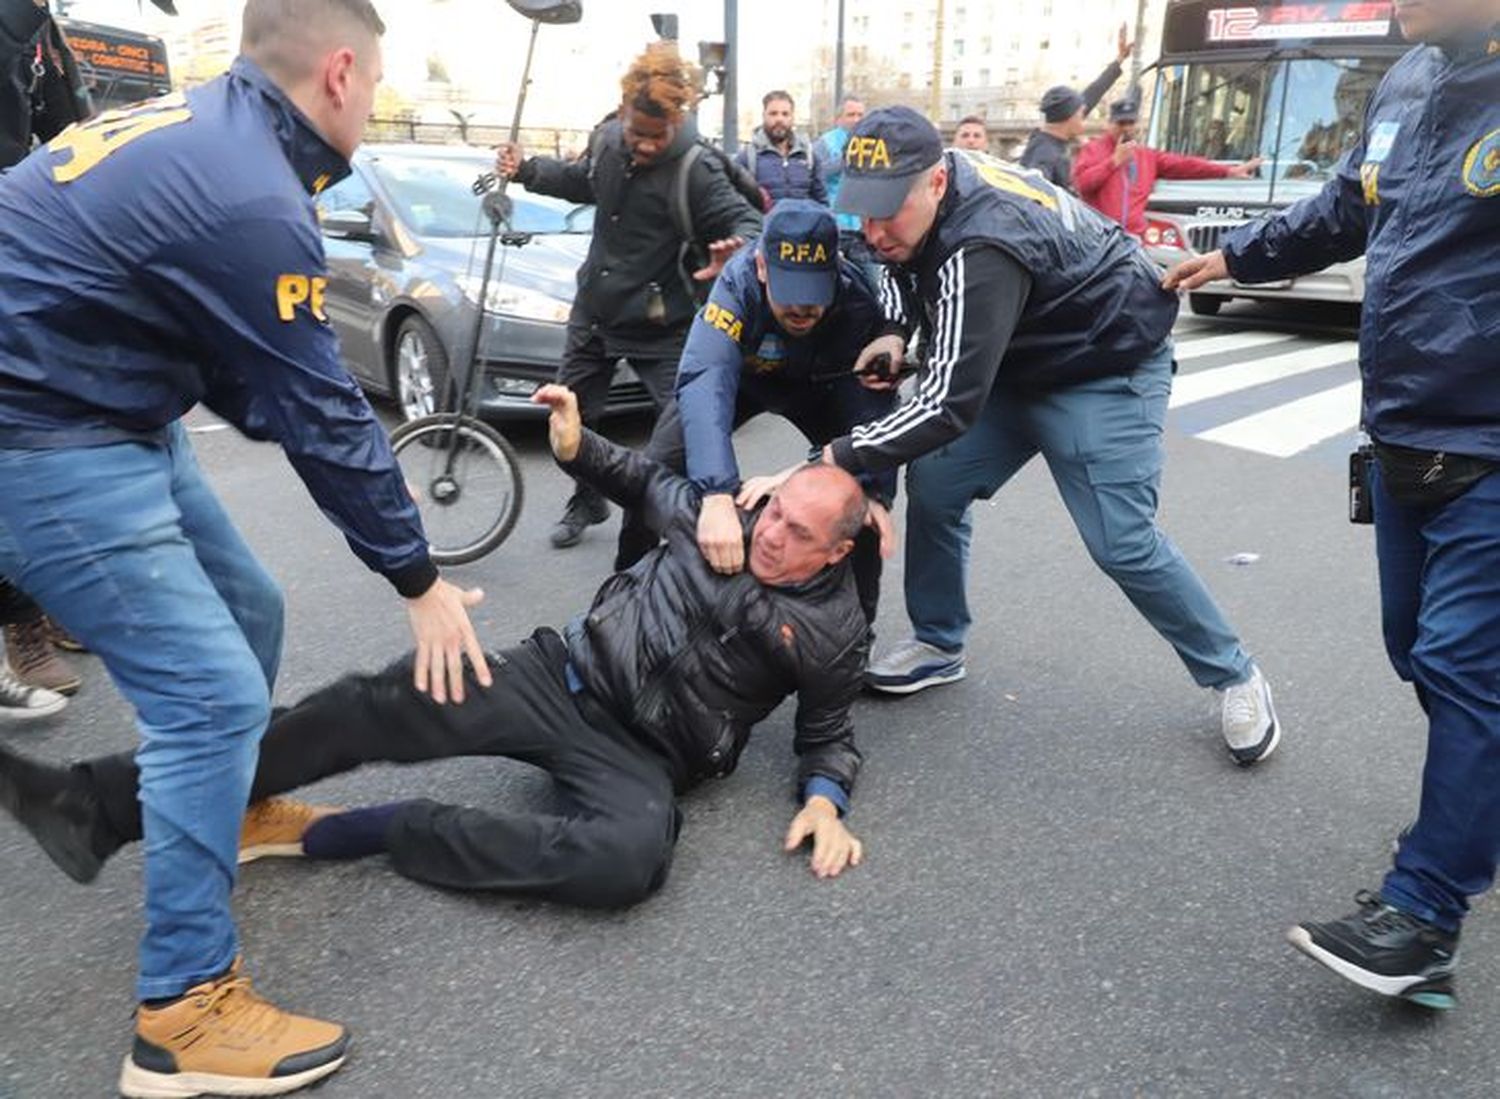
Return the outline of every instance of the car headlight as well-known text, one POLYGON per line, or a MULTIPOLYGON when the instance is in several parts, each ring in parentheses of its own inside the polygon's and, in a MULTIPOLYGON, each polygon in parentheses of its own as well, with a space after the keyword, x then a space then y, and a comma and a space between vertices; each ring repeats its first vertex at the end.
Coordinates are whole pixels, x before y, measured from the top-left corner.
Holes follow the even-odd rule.
MULTIPOLYGON (((487 312, 527 319, 557 323, 566 323, 573 307, 570 302, 533 290, 512 285, 500 284, 492 281, 486 291, 485 307, 487 312)), ((478 302, 481 279, 478 275, 458 275, 457 284, 470 302, 478 302)))

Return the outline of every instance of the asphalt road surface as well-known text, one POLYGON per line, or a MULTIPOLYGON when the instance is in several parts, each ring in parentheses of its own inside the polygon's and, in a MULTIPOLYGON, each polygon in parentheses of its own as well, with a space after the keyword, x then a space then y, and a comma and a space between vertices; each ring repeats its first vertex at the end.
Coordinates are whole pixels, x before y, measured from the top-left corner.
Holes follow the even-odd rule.
MULTIPOLYGON (((1161 521, 1200 569, 1270 677, 1286 732, 1278 754, 1257 770, 1236 770, 1221 747, 1210 698, 1086 556, 1042 467, 1035 464, 976 513, 968 680, 899 701, 863 700, 855 713, 867 762, 850 822, 867 844, 866 864, 835 882, 819 882, 778 844, 792 813, 789 707, 759 729, 736 775, 690 795, 672 878, 655 899, 611 914, 436 891, 401 879, 379 858, 352 864, 258 863, 244 872, 236 906, 257 987, 287 1007, 348 1022, 357 1041, 349 1065, 320 1090, 327 1099, 596 1096, 1476 1096, 1493 1094, 1500 1001, 1500 919, 1482 899, 1466 932, 1457 1011, 1440 1017, 1361 993, 1290 950, 1282 934, 1296 919, 1345 913, 1357 888, 1378 885, 1392 837, 1414 812, 1424 737, 1418 707, 1387 667, 1380 645, 1371 532, 1346 523, 1343 451, 1354 426, 1352 332, 1318 322, 1272 326, 1260 310, 1233 306, 1219 323, 1185 319, 1161 521)), ((139 852, 123 852, 91 888, 68 883, 12 823, 0 821, 0 1094, 8 1098, 109 1095, 129 1040, 134 948, 141 929, 139 852)), ((286 701, 350 669, 375 669, 407 644, 403 612, 385 583, 362 569, 310 503, 276 450, 213 431, 196 436, 200 457, 240 525, 287 590, 290 622, 279 698, 286 701)), ((512 431, 525 459, 528 500, 519 528, 492 557, 450 574, 488 592, 477 618, 487 641, 501 645, 579 611, 609 565, 614 524, 564 553, 545 544, 567 489, 535 425, 512 431)), ((311 789, 313 799, 343 805, 422 795, 477 804, 545 804, 546 780, 518 764, 478 760, 364 771, 311 789)), ((131 720, 95 661, 83 692, 60 721, 0 737, 56 761, 131 745, 131 720)), ((737 437, 745 470, 768 472, 804 450, 784 425, 758 421, 737 437)), ((879 630, 884 644, 905 632, 899 557, 888 570, 879 630)))

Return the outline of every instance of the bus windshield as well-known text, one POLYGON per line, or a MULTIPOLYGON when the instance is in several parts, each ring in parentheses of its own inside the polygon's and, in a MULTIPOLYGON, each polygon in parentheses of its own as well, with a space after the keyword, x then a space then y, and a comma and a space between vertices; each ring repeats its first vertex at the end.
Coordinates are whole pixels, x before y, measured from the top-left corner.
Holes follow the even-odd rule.
POLYGON ((1261 176, 1319 182, 1329 179, 1340 157, 1358 140, 1368 99, 1395 58, 1390 56, 1341 57, 1270 56, 1254 60, 1207 59, 1161 66, 1151 142, 1156 148, 1218 160, 1243 161, 1258 155, 1265 158, 1261 176))

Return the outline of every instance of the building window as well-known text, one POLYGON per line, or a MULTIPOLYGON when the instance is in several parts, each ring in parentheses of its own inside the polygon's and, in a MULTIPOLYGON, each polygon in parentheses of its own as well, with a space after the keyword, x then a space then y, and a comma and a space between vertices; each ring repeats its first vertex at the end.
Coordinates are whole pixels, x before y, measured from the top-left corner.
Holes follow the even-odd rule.
POLYGON ((963 39, 954 39, 953 44, 954 56, 959 57, 964 56, 965 42, 963 39))
POLYGON ((952 75, 952 86, 957 87, 962 87, 964 82, 963 79, 963 73, 960 71, 954 71, 952 75))
POLYGON ((978 82, 979 86, 986 87, 990 85, 991 81, 991 71, 987 68, 980 68, 978 75, 978 82))

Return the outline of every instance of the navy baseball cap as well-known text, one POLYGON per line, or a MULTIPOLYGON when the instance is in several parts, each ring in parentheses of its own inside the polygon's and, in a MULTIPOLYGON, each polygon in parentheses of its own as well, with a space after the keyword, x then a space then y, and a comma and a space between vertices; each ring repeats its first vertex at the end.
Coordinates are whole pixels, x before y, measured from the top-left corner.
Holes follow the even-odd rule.
POLYGON ((941 136, 936 128, 926 117, 909 107, 896 106, 876 110, 866 115, 854 129, 846 147, 843 177, 837 200, 837 211, 875 219, 890 218, 902 205, 916 176, 939 162, 944 154, 941 136))
POLYGON ((827 306, 834 298, 838 281, 838 227, 832 214, 824 204, 805 199, 785 199, 775 205, 765 221, 760 246, 766 262, 769 294, 779 306, 827 306))

